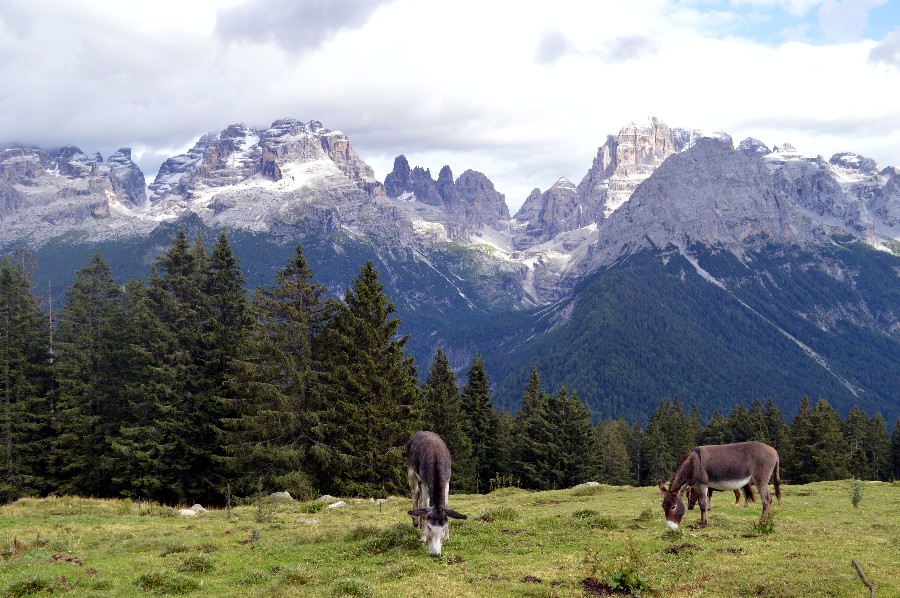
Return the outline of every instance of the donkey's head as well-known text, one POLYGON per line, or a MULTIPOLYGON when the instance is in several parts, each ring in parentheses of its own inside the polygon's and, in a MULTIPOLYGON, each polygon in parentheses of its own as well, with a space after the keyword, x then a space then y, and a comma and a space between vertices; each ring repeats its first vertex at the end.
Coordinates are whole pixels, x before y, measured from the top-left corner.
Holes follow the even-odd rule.
POLYGON ((440 507, 432 507, 430 508, 422 508, 409 511, 408 514, 417 517, 425 516, 425 522, 426 540, 429 546, 429 556, 441 556, 442 544, 449 536, 449 518, 462 519, 466 519, 467 516, 452 510, 440 507))
POLYGON ((672 492, 672 486, 668 489, 664 486, 662 482, 658 482, 658 486, 662 493, 663 500, 662 506, 666 520, 666 525, 672 529, 678 529, 679 524, 685 512, 685 505, 681 497, 681 491, 672 492))

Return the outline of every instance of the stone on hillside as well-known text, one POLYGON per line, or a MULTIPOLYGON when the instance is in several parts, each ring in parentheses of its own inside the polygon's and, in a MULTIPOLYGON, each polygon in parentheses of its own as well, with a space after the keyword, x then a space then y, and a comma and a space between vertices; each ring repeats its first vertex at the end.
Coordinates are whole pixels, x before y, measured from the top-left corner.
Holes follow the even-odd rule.
POLYGON ((201 505, 199 503, 195 503, 190 509, 198 513, 208 512, 207 511, 207 509, 206 509, 201 505))
POLYGON ((326 509, 333 509, 342 508, 346 506, 346 502, 342 501, 338 501, 327 506, 326 509))
POLYGON ((188 517, 196 517, 198 513, 195 510, 191 509, 181 509, 177 512, 179 516, 188 517))
POLYGON ((317 522, 318 523, 316 519, 306 518, 298 518, 297 520, 296 518, 296 523, 301 523, 309 525, 317 525, 317 522))
POLYGON ((337 502, 339 499, 333 496, 325 494, 315 499, 315 502, 319 502, 332 503, 337 502))
POLYGON ((286 491, 282 491, 278 492, 273 492, 270 496, 273 500, 281 502, 293 502, 295 499, 286 491))
POLYGON ((577 489, 584 488, 600 486, 600 483, 599 483, 595 481, 587 481, 589 482, 582 483, 577 485, 573 487, 573 489, 577 489))

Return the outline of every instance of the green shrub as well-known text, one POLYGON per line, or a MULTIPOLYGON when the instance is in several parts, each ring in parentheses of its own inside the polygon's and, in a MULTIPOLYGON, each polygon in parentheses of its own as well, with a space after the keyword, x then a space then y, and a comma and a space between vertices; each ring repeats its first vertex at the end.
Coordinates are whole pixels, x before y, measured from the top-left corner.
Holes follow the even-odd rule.
POLYGON ((606 584, 613 593, 637 596, 657 591, 650 583, 649 578, 645 571, 644 556, 635 545, 629 534, 625 554, 611 557, 607 555, 605 551, 586 549, 584 563, 590 576, 600 580, 606 584))
POLYGON ((863 494, 864 486, 862 481, 858 479, 855 479, 851 481, 850 492, 851 502, 854 508, 858 508, 859 504, 863 498, 863 494))
POLYGON ((314 514, 319 512, 326 507, 326 503, 320 502, 312 501, 305 504, 301 507, 301 511, 308 514, 314 514))
POLYGON ((267 583, 271 577, 270 573, 257 569, 252 569, 245 572, 243 576, 238 581, 238 585, 259 585, 267 583))
POLYGON ((636 522, 637 521, 645 522, 653 520, 656 516, 656 512, 652 509, 648 508, 641 512, 641 514, 636 518, 636 522))
POLYGON ((775 532, 775 515, 773 511, 770 510, 763 513, 758 522, 754 523, 752 529, 753 533, 760 535, 768 535, 775 532))

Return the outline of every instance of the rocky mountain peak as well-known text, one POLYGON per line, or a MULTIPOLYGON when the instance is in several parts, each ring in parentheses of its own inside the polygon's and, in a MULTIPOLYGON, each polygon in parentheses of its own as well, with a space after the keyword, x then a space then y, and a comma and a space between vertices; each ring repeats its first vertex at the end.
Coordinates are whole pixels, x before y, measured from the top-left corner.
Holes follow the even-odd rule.
POLYGON ((762 141, 751 137, 749 137, 742 140, 738 146, 738 150, 746 156, 751 157, 762 157, 772 152, 762 141))
POLYGON ((602 223, 598 232, 600 238, 594 257, 596 264, 608 264, 650 243, 658 247, 675 246, 685 248, 694 243, 723 247, 740 255, 748 247, 769 241, 806 242, 814 237, 814 224, 794 208, 792 203, 778 192, 764 162, 747 157, 728 142, 704 137, 683 152, 670 157, 638 187, 629 201, 602 223))

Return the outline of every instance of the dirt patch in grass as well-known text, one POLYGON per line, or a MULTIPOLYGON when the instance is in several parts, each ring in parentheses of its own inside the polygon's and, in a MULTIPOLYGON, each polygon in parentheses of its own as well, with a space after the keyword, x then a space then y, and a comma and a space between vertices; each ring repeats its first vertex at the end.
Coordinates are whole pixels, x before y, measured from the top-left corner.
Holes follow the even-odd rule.
POLYGON ((60 553, 56 553, 47 559, 47 563, 65 562, 80 565, 84 565, 84 559, 77 557, 70 556, 64 555, 60 553))
POLYGON ((678 554, 685 550, 702 550, 700 546, 692 543, 684 543, 680 545, 673 545, 666 548, 663 552, 670 554, 678 554))
POLYGON ((716 549, 716 553, 724 553, 744 555, 747 553, 743 548, 737 547, 725 547, 723 548, 716 549))
POLYGON ((584 589, 586 594, 592 596, 612 596, 616 594, 609 585, 592 577, 589 577, 582 580, 581 584, 584 589))
POLYGON ((539 584, 543 582, 540 578, 530 575, 525 575, 527 576, 523 577, 521 581, 524 583, 535 583, 539 584))
POLYGON ((636 530, 647 529, 637 524, 632 524, 627 526, 627 529, 634 530, 636 530))

